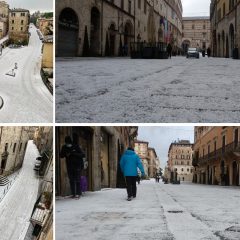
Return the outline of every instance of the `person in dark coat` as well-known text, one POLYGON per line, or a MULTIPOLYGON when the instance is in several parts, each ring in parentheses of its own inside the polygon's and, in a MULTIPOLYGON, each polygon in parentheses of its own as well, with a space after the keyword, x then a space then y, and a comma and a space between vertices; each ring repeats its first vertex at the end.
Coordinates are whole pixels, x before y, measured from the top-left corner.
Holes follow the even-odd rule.
POLYGON ((167 45, 167 49, 168 57, 169 58, 171 59, 172 53, 172 47, 170 43, 167 45))
POLYGON ((141 161, 139 157, 135 152, 133 148, 129 147, 124 153, 121 158, 120 162, 120 166, 126 180, 127 190, 128 197, 127 200, 131 202, 132 198, 136 198, 137 189, 136 185, 136 181, 138 174, 138 168, 141 172, 142 176, 144 176, 145 175, 143 166, 141 161))
POLYGON ((79 198, 81 194, 81 185, 80 187, 81 172, 84 167, 83 159, 85 156, 78 144, 77 145, 76 140, 73 142, 70 136, 66 136, 68 137, 65 137, 65 144, 62 146, 60 156, 61 158, 65 158, 66 160, 67 171, 69 179, 71 190, 72 198, 79 198))
POLYGON ((207 54, 209 58, 211 55, 211 50, 209 46, 207 49, 207 54))

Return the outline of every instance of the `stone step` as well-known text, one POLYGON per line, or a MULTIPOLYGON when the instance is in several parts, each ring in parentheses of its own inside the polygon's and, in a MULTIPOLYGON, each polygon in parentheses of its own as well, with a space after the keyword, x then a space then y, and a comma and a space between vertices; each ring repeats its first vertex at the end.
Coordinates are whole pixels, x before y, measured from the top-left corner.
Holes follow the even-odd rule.
POLYGON ((1 176, 0 174, 0 186, 4 186, 8 184, 9 182, 8 178, 4 176, 1 176))

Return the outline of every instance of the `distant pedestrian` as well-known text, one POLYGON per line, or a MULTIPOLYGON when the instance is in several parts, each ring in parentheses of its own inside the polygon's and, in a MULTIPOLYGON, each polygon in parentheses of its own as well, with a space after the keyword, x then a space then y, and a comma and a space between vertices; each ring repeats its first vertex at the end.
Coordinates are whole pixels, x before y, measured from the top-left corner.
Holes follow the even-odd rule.
POLYGON ((208 57, 212 56, 211 55, 211 51, 210 47, 208 47, 207 52, 208 57))
POLYGON ((171 60, 172 54, 172 45, 169 43, 167 46, 168 59, 169 57, 171 60))
POLYGON ((203 49, 202 52, 202 56, 205 57, 205 49, 203 49))
POLYGON ((74 198, 79 198, 81 194, 81 187, 80 183, 81 177, 81 172, 84 166, 83 165, 83 159, 85 155, 80 148, 76 141, 76 135, 74 141, 74 143, 69 135, 65 138, 65 143, 62 147, 61 150, 60 157, 66 159, 66 164, 68 176, 70 184, 71 192, 71 197, 74 198))
POLYGON ((138 168, 141 172, 142 177, 143 176, 145 175, 143 166, 141 161, 139 157, 135 152, 133 148, 129 147, 124 153, 121 158, 120 162, 120 166, 126 180, 127 192, 128 196, 127 200, 131 202, 132 198, 136 198, 137 189, 136 184, 136 179, 138 175, 138 168))

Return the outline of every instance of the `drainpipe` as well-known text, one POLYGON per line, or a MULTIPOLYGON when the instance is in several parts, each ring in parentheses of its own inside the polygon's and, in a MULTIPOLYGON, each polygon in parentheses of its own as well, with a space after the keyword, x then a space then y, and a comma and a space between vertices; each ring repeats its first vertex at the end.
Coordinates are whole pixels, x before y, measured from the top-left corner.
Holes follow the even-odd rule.
POLYGON ((102 12, 101 17, 101 56, 103 56, 103 0, 101 2, 101 14, 102 12))

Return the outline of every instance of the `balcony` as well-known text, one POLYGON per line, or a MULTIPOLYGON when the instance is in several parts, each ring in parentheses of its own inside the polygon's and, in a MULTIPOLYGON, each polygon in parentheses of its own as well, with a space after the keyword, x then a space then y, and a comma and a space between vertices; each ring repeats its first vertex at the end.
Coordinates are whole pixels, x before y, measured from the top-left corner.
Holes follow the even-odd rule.
POLYGON ((218 149, 218 150, 211 152, 208 154, 198 158, 195 155, 193 158, 192 165, 195 166, 204 165, 202 164, 210 163, 217 159, 221 159, 235 154, 236 156, 240 156, 240 142, 233 142, 229 144, 224 146, 224 147, 218 149))

